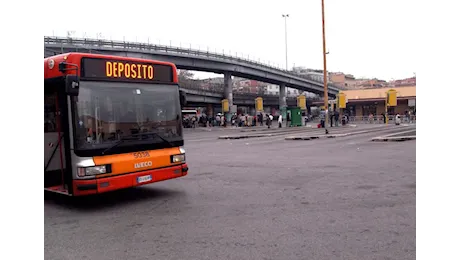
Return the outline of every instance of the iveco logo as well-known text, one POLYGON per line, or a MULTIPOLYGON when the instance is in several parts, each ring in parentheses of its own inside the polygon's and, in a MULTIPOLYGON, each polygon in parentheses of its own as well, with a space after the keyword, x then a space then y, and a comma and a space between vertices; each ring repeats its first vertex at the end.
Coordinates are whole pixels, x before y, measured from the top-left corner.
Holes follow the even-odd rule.
POLYGON ((134 165, 134 168, 142 168, 152 166, 152 161, 148 161, 146 162, 135 163, 134 165))

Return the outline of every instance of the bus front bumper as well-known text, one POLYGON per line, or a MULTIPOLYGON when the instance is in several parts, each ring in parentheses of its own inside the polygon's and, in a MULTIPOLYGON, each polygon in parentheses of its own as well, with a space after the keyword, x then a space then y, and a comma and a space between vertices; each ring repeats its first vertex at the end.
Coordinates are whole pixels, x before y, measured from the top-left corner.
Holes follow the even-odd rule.
POLYGON ((183 164, 159 169, 154 169, 145 171, 113 176, 90 180, 73 180, 73 195, 78 196, 94 194, 107 192, 127 188, 143 185, 166 180, 181 177, 187 175, 188 171, 188 167, 186 163, 183 164))

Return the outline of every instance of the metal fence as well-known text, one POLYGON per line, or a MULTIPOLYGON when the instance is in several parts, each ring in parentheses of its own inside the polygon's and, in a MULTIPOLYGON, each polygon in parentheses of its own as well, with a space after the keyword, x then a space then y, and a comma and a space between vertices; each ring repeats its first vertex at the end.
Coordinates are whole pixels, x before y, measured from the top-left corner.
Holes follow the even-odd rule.
MULTIPOLYGON (((287 74, 291 76, 322 84, 324 83, 309 75, 300 75, 296 73, 279 67, 269 63, 270 64, 263 63, 259 61, 251 60, 248 58, 222 54, 214 52, 208 50, 206 51, 194 49, 156 44, 124 41, 117 41, 100 39, 76 38, 44 36, 45 47, 54 45, 58 48, 61 48, 61 52, 64 52, 65 45, 69 45, 77 49, 79 48, 95 52, 93 47, 100 48, 107 48, 125 50, 131 49, 136 50, 156 51, 169 53, 180 54, 191 56, 196 56, 231 61, 243 62, 247 64, 258 66, 267 69, 273 70, 287 74)), ((334 88, 338 87, 333 84, 328 82, 328 86, 334 88)))
MULTIPOLYGON (((385 123, 383 117, 384 116, 375 116, 371 118, 368 116, 349 116, 348 119, 348 123, 351 124, 383 124, 385 123)), ((411 115, 413 116, 408 117, 404 116, 401 116, 401 123, 408 123, 415 124, 416 122, 416 116, 411 115)), ((395 123, 394 118, 395 120, 395 115, 389 115, 388 118, 388 124, 393 124, 395 123)), ((314 123, 318 123, 321 121, 320 120, 319 116, 314 116, 314 118, 309 122, 314 123)))
MULTIPOLYGON (((373 117, 367 116, 350 116, 349 118, 349 122, 352 123, 376 124, 383 124, 384 122, 384 117, 381 115, 377 116, 371 116, 373 117)), ((404 123, 416 123, 416 116, 413 115, 409 116, 401 115, 401 122, 404 123)), ((388 117, 388 121, 392 123, 394 123, 395 117, 395 115, 389 115, 388 117)))

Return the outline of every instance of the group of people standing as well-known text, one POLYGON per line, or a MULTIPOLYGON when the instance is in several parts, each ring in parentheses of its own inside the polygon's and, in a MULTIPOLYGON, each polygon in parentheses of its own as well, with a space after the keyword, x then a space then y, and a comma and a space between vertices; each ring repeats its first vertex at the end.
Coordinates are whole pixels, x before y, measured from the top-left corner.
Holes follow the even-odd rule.
MULTIPOLYGON (((347 114, 343 114, 341 118, 340 117, 340 113, 337 111, 333 111, 329 113, 328 112, 328 117, 330 125, 330 127, 337 127, 339 126, 339 122, 341 122, 342 125, 346 125, 349 121, 349 117, 347 114)), ((325 127, 326 111, 324 110, 323 109, 320 113, 320 124, 317 126, 323 128, 325 127)))
POLYGON ((183 115, 183 126, 186 128, 194 128, 199 126, 204 127, 213 127, 218 126, 227 127, 228 125, 232 126, 241 127, 253 127, 258 125, 263 126, 265 125, 269 128, 271 128, 274 120, 277 120, 278 126, 280 129, 284 122, 289 123, 290 119, 289 112, 286 119, 280 114, 275 116, 271 113, 258 113, 255 115, 246 114, 242 113, 241 114, 233 113, 230 118, 230 121, 228 122, 227 118, 223 113, 218 113, 215 117, 202 114, 200 116, 192 115, 183 115))

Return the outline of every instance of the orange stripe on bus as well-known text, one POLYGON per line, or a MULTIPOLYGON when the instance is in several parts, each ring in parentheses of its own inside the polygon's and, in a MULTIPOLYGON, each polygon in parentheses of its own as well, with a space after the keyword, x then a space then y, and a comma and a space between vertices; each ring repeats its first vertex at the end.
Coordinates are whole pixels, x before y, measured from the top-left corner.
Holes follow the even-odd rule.
POLYGON ((96 165, 112 164, 112 172, 107 174, 103 174, 96 176, 99 178, 121 174, 140 171, 148 170, 170 166, 176 165, 181 163, 171 164, 171 155, 180 154, 180 150, 178 146, 173 148, 169 148, 157 150, 153 150, 136 152, 131 153, 101 156, 95 157, 93 158, 96 165), (150 157, 136 158, 134 154, 138 154, 143 152, 148 152, 149 156, 150 157))

